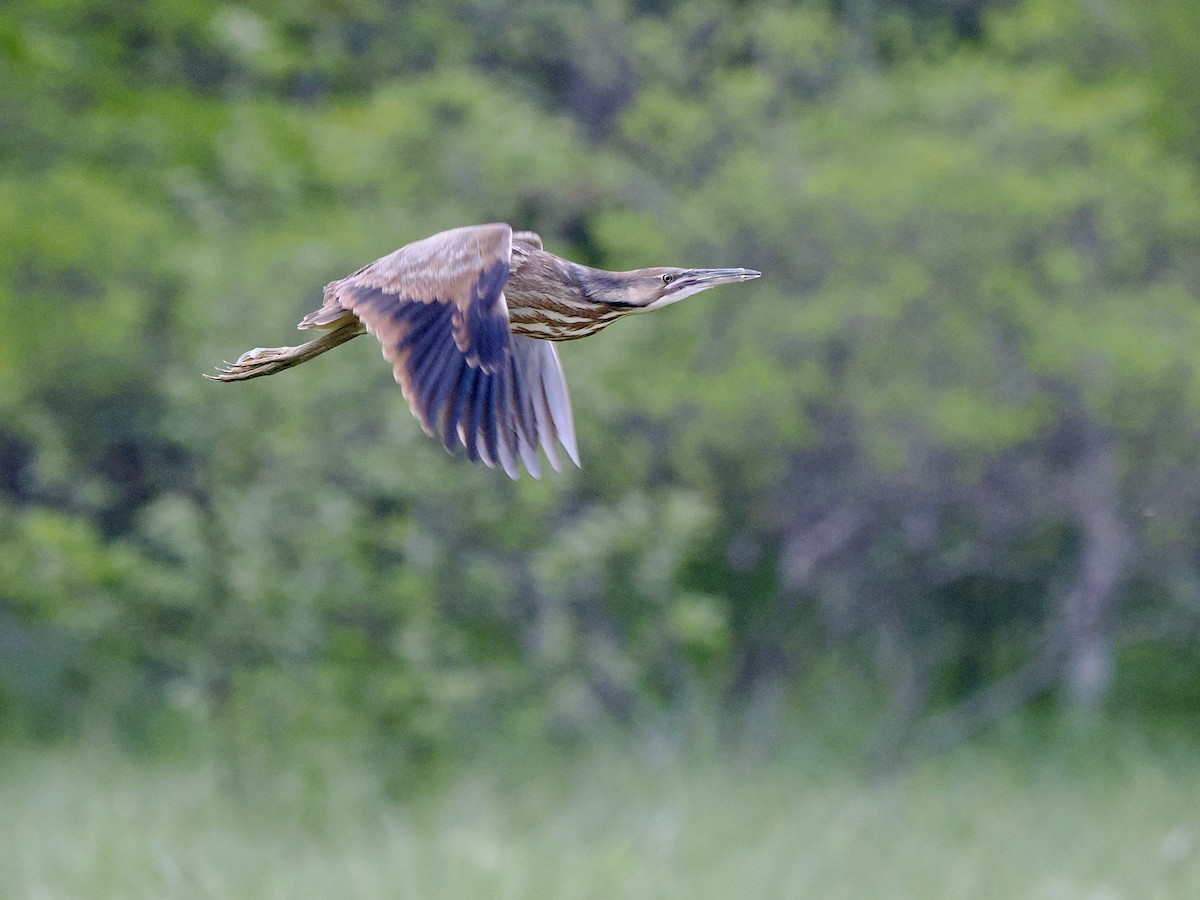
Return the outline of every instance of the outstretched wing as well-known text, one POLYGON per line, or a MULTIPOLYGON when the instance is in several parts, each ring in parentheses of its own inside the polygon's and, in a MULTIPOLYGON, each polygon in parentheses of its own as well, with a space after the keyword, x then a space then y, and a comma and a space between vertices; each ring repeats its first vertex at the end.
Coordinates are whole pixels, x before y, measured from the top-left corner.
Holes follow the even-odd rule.
POLYGON ((326 287, 324 306, 301 322, 301 327, 321 327, 350 311, 378 338, 411 409, 427 433, 440 437, 448 451, 463 445, 470 459, 501 466, 516 478, 519 457, 533 476, 539 474, 536 446, 540 443, 555 470, 559 465, 553 442, 557 439, 578 465, 578 457, 565 381, 554 348, 547 342, 511 335, 503 288, 508 278, 513 236, 508 224, 460 227, 411 244, 326 287))

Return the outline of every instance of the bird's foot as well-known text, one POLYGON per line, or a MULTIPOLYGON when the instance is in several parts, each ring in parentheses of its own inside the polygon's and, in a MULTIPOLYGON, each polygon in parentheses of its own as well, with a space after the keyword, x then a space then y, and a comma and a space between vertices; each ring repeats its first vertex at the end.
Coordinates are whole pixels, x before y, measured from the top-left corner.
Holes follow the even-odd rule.
POLYGON ((223 367, 219 367, 217 374, 204 374, 207 379, 219 381, 235 381, 270 375, 296 364, 296 353, 299 348, 293 347, 279 347, 277 348, 255 348, 244 353, 232 364, 226 363, 223 367))

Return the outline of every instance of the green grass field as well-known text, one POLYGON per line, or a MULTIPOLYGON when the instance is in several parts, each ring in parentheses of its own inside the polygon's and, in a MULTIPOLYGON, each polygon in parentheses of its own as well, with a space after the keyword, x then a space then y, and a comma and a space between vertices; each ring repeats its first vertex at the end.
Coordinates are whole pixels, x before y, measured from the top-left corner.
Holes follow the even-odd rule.
POLYGON ((834 765, 782 758, 769 762, 720 757, 687 762, 674 753, 604 747, 565 758, 507 751, 412 789, 408 800, 390 799, 369 766, 341 762, 257 764, 248 772, 223 761, 149 762, 99 745, 52 749, 23 746, 0 750, 0 896, 7 898, 223 898, 408 898, 555 898, 1029 898, 1097 900, 1200 897, 1200 756, 1185 741, 1165 748, 1133 733, 1103 729, 1071 739, 1069 750, 1048 739, 1042 749, 986 743, 960 749, 879 783, 834 765))

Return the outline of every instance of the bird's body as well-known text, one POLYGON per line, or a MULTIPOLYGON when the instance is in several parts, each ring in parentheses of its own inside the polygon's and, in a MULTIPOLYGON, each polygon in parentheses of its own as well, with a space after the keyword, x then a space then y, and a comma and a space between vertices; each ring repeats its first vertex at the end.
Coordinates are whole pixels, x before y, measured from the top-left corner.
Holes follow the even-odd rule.
POLYGON ((322 307, 304 318, 298 327, 321 329, 326 333, 303 346, 252 350, 211 378, 224 381, 242 380, 274 373, 306 361, 366 331, 376 335, 413 412, 428 434, 440 436, 448 451, 461 444, 470 458, 500 465, 515 478, 519 457, 533 476, 538 474, 537 444, 557 470, 556 439, 578 466, 571 410, 561 367, 551 342, 588 337, 624 315, 658 308, 715 285, 759 277, 753 270, 656 268, 613 273, 584 266, 546 252, 537 234, 513 231, 507 224, 491 224, 452 229, 408 245, 325 287, 322 307))

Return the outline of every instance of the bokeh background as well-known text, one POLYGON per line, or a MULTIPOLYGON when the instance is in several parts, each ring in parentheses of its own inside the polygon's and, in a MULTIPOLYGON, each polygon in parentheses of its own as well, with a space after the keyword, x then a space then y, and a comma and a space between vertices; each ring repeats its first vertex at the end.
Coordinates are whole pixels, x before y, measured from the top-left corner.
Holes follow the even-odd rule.
POLYGON ((1193 0, 528 0, 6 1, 0 9, 0 862, 2 897, 1200 897, 1200 29, 1193 0), (520 481, 448 456, 412 419, 375 342, 362 340, 287 374, 243 384, 211 384, 200 375, 250 347, 295 343, 294 322, 319 303, 321 285, 407 242, 448 227, 494 220, 541 232, 550 250, 597 267, 748 266, 766 274, 562 347, 584 468, 520 481))

